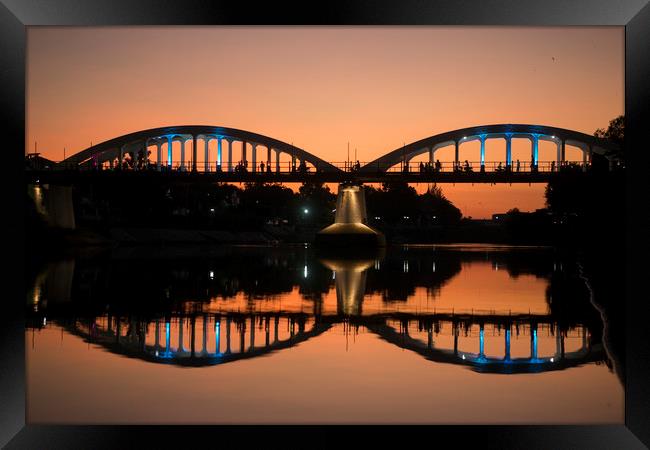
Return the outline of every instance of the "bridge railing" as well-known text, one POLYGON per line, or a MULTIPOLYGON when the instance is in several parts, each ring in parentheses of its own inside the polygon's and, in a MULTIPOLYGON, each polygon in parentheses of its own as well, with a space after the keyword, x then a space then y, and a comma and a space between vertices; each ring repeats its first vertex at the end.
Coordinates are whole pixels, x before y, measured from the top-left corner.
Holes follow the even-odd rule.
POLYGON ((415 162, 411 161, 407 163, 393 164, 383 164, 379 163, 365 169, 363 171, 382 173, 422 173, 426 174, 439 173, 479 173, 483 172, 490 173, 550 173, 574 169, 588 170, 591 164, 572 161, 566 161, 558 165, 556 161, 539 161, 534 166, 530 161, 524 162, 515 160, 508 164, 504 161, 485 161, 482 165, 480 161, 460 161, 456 163, 452 161, 436 162, 432 163, 426 162, 415 162))
MULTIPOLYGON (((457 165, 454 161, 434 162, 433 164, 426 162, 413 162, 396 164, 378 164, 364 168, 364 173, 409 174, 418 174, 429 175, 439 173, 514 173, 549 173, 573 170, 589 170, 591 166, 587 163, 571 161, 562 163, 558 166, 555 161, 538 161, 537 165, 532 166, 530 161, 518 163, 515 159, 510 165, 506 165, 505 161, 487 161, 482 164, 478 161, 459 161, 457 165)), ((200 173, 206 173, 263 174, 267 175, 280 174, 284 175, 291 174, 309 175, 322 172, 323 168, 310 164, 294 164, 290 161, 282 161, 277 165, 273 160, 270 165, 265 160, 253 166, 252 162, 244 163, 235 163, 197 162, 196 171, 200 173)), ((133 166, 127 160, 120 166, 106 162, 96 165, 90 161, 81 165, 75 164, 58 164, 48 169, 55 171, 73 170, 78 171, 103 171, 136 170, 170 172, 191 172, 195 169, 191 161, 173 163, 170 167, 164 160, 159 166, 157 162, 151 160, 145 164, 140 163, 133 166)), ((344 161, 328 163, 344 172, 351 173, 357 172, 368 163, 344 161)))

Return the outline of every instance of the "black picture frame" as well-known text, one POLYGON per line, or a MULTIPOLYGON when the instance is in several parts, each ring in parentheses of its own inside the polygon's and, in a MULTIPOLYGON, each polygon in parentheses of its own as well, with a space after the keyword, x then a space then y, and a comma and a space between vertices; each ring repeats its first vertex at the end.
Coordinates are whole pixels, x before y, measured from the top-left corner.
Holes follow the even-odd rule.
POLYGON ((548 448, 632 449, 650 446, 649 339, 645 334, 643 307, 647 297, 644 293, 645 262, 635 262, 635 258, 649 248, 648 179, 641 171, 648 168, 648 144, 643 139, 650 124, 650 6, 646 0, 528 0, 426 1, 411 0, 391 1, 305 2, 299 5, 292 4, 187 0, 0 0, 0 85, 2 106, 0 113, 5 146, 3 175, 5 246, 5 306, 9 312, 0 316, 1 343, 0 364, 0 444, 12 448, 129 448, 141 445, 146 448, 187 448, 202 440, 210 446, 230 447, 250 444, 252 438, 260 441, 259 447, 330 447, 341 444, 374 445, 413 445, 421 440, 432 445, 448 439, 455 445, 494 448, 548 448), (408 426, 390 427, 270 426, 43 426, 25 425, 24 298, 23 268, 25 261, 23 219, 24 184, 22 179, 25 138, 26 27, 43 25, 99 26, 120 25, 225 25, 237 25, 498 25, 551 26, 608 25, 625 26, 625 91, 627 180, 626 253, 627 281, 625 298, 627 343, 625 401, 625 426, 408 426))

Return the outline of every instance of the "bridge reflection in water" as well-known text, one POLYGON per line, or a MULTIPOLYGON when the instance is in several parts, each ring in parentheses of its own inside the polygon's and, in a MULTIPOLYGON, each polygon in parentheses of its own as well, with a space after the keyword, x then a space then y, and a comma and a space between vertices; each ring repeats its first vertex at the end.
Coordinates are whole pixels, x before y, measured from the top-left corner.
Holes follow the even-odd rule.
MULTIPOLYGON (((523 259, 515 254, 484 251, 435 253, 425 249, 419 252, 407 252, 356 259, 322 257, 316 262, 312 255, 300 272, 301 255, 306 262, 308 257, 297 251, 278 261, 277 255, 269 254, 262 265, 268 281, 273 279, 270 268, 274 266, 305 281, 310 271, 315 284, 301 284, 302 296, 314 304, 312 309, 274 302, 273 288, 262 286, 254 265, 247 267, 257 286, 257 292, 245 300, 246 305, 233 300, 238 290, 229 285, 230 293, 215 301, 216 295, 190 300, 192 294, 177 284, 172 291, 179 292, 184 300, 162 309, 159 305, 137 312, 118 304, 99 313, 79 314, 79 304, 65 314, 56 315, 57 307, 52 305, 43 308, 44 298, 37 302, 42 308, 31 314, 54 313, 56 322, 67 331, 114 353, 151 362, 190 366, 210 366, 268 355, 318 337, 336 325, 343 323, 347 331, 365 329, 389 343, 410 351, 433 362, 467 366, 474 371, 505 374, 555 371, 594 362, 608 362, 608 355, 602 343, 602 323, 586 296, 575 286, 567 288, 567 276, 554 255, 523 259), (460 272, 461 264, 487 260, 493 267, 510 268, 514 277, 526 272, 548 279, 547 310, 531 312, 470 309, 441 309, 401 303, 395 307, 396 285, 405 284, 412 289, 423 285, 435 292, 460 272), (322 295, 333 283, 336 291, 336 309, 323 308, 322 295), (373 292, 382 294, 382 307, 363 310, 363 302, 372 302, 373 292), (390 267, 401 264, 404 269, 398 277, 390 267), (394 276, 389 282, 382 274, 382 267, 394 276), (426 276, 418 267, 432 267, 426 276), (392 283, 392 292, 382 283, 392 283)), ((180 279, 197 281, 192 273, 181 273, 180 279)), ((225 254, 232 267, 238 267, 231 254, 225 254)), ((208 281, 215 278, 215 271, 208 271, 208 281)), ((236 282, 236 277, 228 276, 228 283, 236 282)), ((41 294, 42 287, 36 286, 34 292, 41 294)))

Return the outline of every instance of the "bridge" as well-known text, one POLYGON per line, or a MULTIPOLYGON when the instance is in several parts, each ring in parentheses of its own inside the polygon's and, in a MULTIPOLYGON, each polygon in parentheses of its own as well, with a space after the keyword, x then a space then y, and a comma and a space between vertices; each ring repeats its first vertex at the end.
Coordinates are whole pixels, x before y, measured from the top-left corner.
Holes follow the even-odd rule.
POLYGON ((60 324, 66 331, 113 353, 149 362, 194 367, 219 365, 272 354, 316 338, 338 324, 343 324, 347 334, 354 327, 362 326, 386 342, 408 350, 432 362, 465 366, 476 372, 501 374, 534 373, 561 370, 589 363, 604 361, 606 357, 602 344, 593 341, 589 328, 577 326, 562 332, 550 315, 469 314, 437 313, 433 314, 393 313, 352 316, 343 314, 323 315, 283 312, 251 312, 223 311, 214 313, 199 312, 181 313, 150 319, 135 319, 133 315, 123 316, 108 313, 89 319, 61 320, 60 324), (527 340, 528 352, 523 355, 518 340, 527 340), (517 342, 518 355, 512 355, 512 342, 517 342), (494 344, 500 338, 503 343, 499 350, 494 351, 494 344), (486 350, 486 338, 492 344, 491 355, 486 350), (540 342, 546 350, 544 354, 539 353, 540 342), (548 352, 552 341, 555 351, 548 352), (567 340, 571 341, 571 348, 567 350, 567 340))
POLYGON ((371 162, 328 162, 305 150, 277 139, 248 131, 217 126, 193 125, 161 127, 129 133, 89 147, 59 162, 52 162, 29 172, 33 178, 55 182, 101 176, 164 176, 173 179, 208 179, 218 182, 303 182, 307 181, 368 183, 389 181, 453 183, 546 182, 555 174, 562 172, 589 172, 595 155, 607 162, 606 171, 623 165, 619 158, 620 146, 613 142, 575 131, 542 125, 518 124, 498 124, 465 128, 434 135, 393 150, 371 162), (522 163, 512 158, 512 139, 522 138, 530 140, 530 159, 522 163), (486 142, 493 139, 505 140, 505 154, 496 161, 486 160, 486 142), (463 145, 474 141, 480 142, 480 155, 477 161, 463 160, 463 145), (550 161, 540 161, 539 156, 539 143, 545 141, 553 143, 556 148, 556 157, 550 161), (454 147, 454 161, 439 162, 435 152, 450 146, 454 147), (582 153, 582 162, 569 162, 566 158, 566 145, 578 148, 582 153), (428 161, 413 162, 413 158, 427 154, 428 161), (179 142, 178 157, 174 157, 174 142, 179 142), (191 142, 191 152, 185 149, 187 142, 191 142), (211 150, 210 141, 217 142, 211 150))

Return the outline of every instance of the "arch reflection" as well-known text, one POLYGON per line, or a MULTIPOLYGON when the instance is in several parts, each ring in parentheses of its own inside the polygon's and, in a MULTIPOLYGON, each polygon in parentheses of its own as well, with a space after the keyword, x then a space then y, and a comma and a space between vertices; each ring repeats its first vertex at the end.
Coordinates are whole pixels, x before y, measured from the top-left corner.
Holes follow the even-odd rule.
POLYGON ((385 254, 365 255, 361 258, 315 255, 305 248, 275 249, 224 249, 199 257, 142 260, 138 257, 105 258, 82 260, 46 270, 37 280, 27 302, 33 328, 43 327, 47 319, 60 325, 67 332, 114 353, 143 360, 185 366, 215 365, 272 354, 316 338, 341 323, 370 331, 383 340, 434 362, 463 365, 478 372, 512 374, 560 370, 593 362, 611 364, 602 346, 602 319, 589 302, 588 292, 572 274, 571 262, 552 252, 527 253, 482 248, 472 249, 427 248, 392 249, 385 254), (439 300, 428 306, 414 301, 423 288, 437 300, 462 271, 474 265, 507 275, 512 280, 525 275, 545 282, 543 313, 493 309, 441 308, 439 300))

